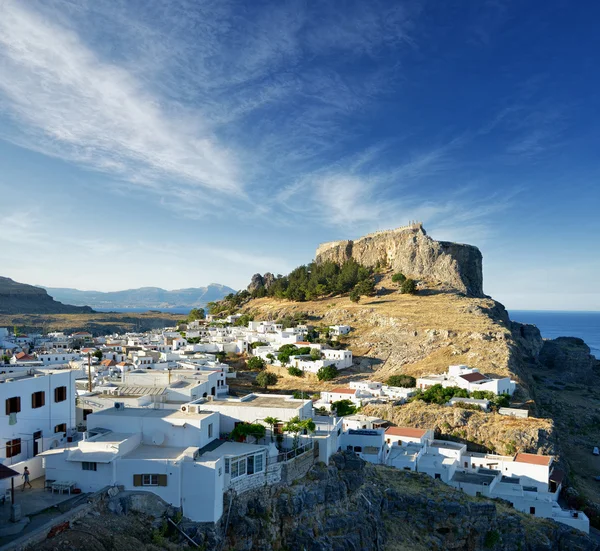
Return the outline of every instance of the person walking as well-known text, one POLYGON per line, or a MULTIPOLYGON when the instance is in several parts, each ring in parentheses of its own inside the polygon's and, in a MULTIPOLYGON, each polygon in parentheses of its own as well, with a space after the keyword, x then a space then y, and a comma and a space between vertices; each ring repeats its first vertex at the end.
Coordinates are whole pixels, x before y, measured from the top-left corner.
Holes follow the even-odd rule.
POLYGON ((23 484, 22 491, 24 491, 27 484, 31 489, 33 487, 32 486, 30 482, 30 473, 27 466, 24 466, 24 471, 22 475, 23 480, 24 480, 23 484))

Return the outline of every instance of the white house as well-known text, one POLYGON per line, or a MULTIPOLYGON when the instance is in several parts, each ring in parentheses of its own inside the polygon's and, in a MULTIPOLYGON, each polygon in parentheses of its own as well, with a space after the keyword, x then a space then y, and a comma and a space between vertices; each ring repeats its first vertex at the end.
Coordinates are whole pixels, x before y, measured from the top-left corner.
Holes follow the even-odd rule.
POLYGON ((5 373, 0 373, 0 402, 5 405, 0 415, 4 417, 0 425, 0 439, 1 444, 0 459, 4 464, 9 465, 31 458, 51 447, 55 447, 66 441, 76 428, 75 401, 76 396, 75 385, 75 372, 71 370, 49 370, 21 369, 15 368, 12 372, 8 369, 4 369, 5 373))
POLYGON ((351 327, 347 325, 332 325, 334 326, 329 326, 329 334, 332 336, 338 336, 345 335, 349 333, 351 329, 351 327))
POLYGON ((128 490, 145 490, 154 493, 169 503, 182 508, 183 514, 192 520, 200 522, 215 522, 221 517, 223 505, 222 500, 225 477, 225 461, 218 457, 196 462, 200 449, 215 441, 219 433, 219 414, 206 412, 201 413, 118 407, 96 413, 88 417, 88 431, 85 439, 72 446, 50 450, 41 454, 45 464, 46 479, 71 483, 85 491, 96 491, 108 485, 122 485, 128 490))
POLYGON ((508 377, 500 378, 493 378, 480 373, 478 369, 469 367, 462 365, 449 366, 448 374, 424 376, 417 379, 417 388, 424 390, 439 383, 445 388, 455 386, 462 388, 470 392, 477 391, 488 391, 497 395, 502 394, 506 394, 513 395, 517 384, 508 377))
POLYGON ((209 400, 201 399, 190 403, 187 407, 195 407, 199 411, 210 411, 219 412, 221 417, 221 432, 230 433, 238 422, 257 423, 268 417, 273 417, 278 419, 283 423, 295 417, 305 419, 313 417, 313 405, 311 400, 296 399, 289 395, 263 394, 251 393, 241 398, 225 397, 215 397, 209 400))
POLYGON ((342 450, 353 451, 361 458, 371 463, 379 464, 384 461, 384 429, 374 429, 370 430, 364 429, 350 429, 341 433, 340 446, 342 450))

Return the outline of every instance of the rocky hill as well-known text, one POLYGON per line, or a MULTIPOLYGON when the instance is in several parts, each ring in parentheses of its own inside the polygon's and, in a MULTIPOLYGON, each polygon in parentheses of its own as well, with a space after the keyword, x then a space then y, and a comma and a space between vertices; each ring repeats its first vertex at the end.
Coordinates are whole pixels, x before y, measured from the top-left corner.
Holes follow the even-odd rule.
POLYGON ((365 266, 388 265, 395 271, 416 279, 425 278, 430 281, 436 281, 450 288, 474 297, 483 297, 482 255, 478 248, 474 246, 433 240, 426 233, 421 223, 406 227, 374 233, 353 241, 349 240, 324 243, 318 247, 315 258, 317 262, 330 260, 341 264, 350 258, 365 266))
POLYGON ((55 300, 42 288, 16 282, 9 278, 4 277, 0 277, 0 314, 24 314, 28 313, 37 314, 76 314, 91 313, 94 311, 88 306, 75 306, 64 304, 55 300))

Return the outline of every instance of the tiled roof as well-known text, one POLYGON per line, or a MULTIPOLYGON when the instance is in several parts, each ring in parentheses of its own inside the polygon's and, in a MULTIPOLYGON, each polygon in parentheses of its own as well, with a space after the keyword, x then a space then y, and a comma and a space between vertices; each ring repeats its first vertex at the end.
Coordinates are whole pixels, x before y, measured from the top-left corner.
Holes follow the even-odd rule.
POLYGON ((335 388, 329 391, 331 393, 335 393, 350 394, 354 395, 357 391, 354 389, 339 387, 340 388, 335 388))
POLYGON ((422 438, 428 431, 424 429, 413 428, 399 427, 388 427, 385 432, 386 435, 414 438, 422 438))
POLYGON ((532 464, 534 465, 549 466, 553 456, 540 455, 527 453, 518 453, 515 457, 514 461, 516 462, 532 464))
POLYGON ((467 374, 459 376, 468 382, 472 383, 488 379, 488 377, 480 373, 476 372, 467 374))

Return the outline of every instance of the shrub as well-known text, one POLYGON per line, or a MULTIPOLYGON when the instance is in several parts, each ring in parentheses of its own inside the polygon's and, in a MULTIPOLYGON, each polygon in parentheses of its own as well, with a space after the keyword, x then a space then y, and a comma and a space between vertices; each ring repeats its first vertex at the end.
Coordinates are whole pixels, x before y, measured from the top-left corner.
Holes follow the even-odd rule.
POLYGON ((251 343, 251 348, 254 349, 258 347, 267 346, 268 346, 268 343, 259 341, 251 343))
POLYGON ((354 414, 357 410, 356 406, 354 405, 352 401, 348 399, 343 399, 345 400, 340 400, 332 403, 331 406, 332 411, 335 410, 337 416, 341 417, 354 414))
POLYGON ((468 398, 469 395, 467 390, 457 387, 449 387, 445 388, 440 384, 436 384, 419 394, 417 398, 428 403, 435 403, 441 405, 445 405, 452 397, 461 397, 468 398))
POLYGON ((406 375, 395 375, 389 377, 386 382, 387 385, 396 387, 409 388, 416 388, 416 380, 414 377, 406 375))
POLYGON ((303 370, 297 367, 292 366, 287 369, 289 375, 298 377, 302 377, 304 374, 303 370))
POLYGON ((415 294, 416 292, 416 282, 412 279, 406 279, 401 285, 401 292, 404 294, 415 294))
POLYGON ((262 357, 257 356, 253 356, 246 361, 246 365, 248 369, 253 370, 262 370, 265 366, 265 362, 262 357))
POLYGON ((358 303, 360 300, 360 293, 357 291, 359 290, 354 289, 349 295, 350 300, 355 303, 358 303))
POLYGON ((490 530, 492 531, 488 531, 485 537, 484 544, 486 548, 490 549, 494 547, 500 540, 500 533, 496 530, 490 530))
POLYGON ((405 275, 399 272, 392 275, 392 282, 397 283, 402 283, 407 279, 405 275))
POLYGON ((258 385, 266 389, 269 386, 276 384, 278 380, 277 374, 267 371, 262 371, 256 376, 256 381, 258 385))
POLYGON ((338 375, 338 371, 335 365, 329 365, 320 368, 317 373, 317 378, 321 381, 326 381, 334 379, 338 375))
POLYGON ((258 440, 264 437, 266 433, 266 429, 264 425, 256 423, 241 423, 236 425, 230 435, 234 440, 238 441, 242 441, 246 439, 246 437, 251 436, 258 440))

